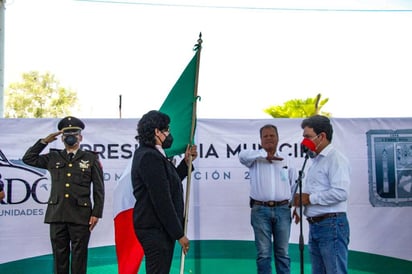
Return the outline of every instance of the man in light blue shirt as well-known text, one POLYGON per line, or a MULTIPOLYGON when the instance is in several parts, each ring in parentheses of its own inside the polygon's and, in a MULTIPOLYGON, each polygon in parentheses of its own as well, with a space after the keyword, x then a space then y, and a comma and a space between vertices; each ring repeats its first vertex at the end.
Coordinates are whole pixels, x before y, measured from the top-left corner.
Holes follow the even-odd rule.
POLYGON ((290 274, 290 259, 288 253, 289 238, 290 234, 291 214, 289 203, 291 196, 291 185, 295 182, 296 176, 296 170, 290 166, 288 158, 281 155, 277 150, 279 138, 276 126, 268 124, 264 126, 260 129, 261 149, 257 150, 244 150, 239 153, 239 159, 242 164, 249 168, 250 176, 250 192, 251 222, 254 232, 257 251, 257 269, 258 274, 272 274, 272 268, 271 262, 272 258, 272 237, 276 271, 277 274, 290 274))
MULTIPOLYGON (((304 143, 309 144, 312 163, 307 172, 302 192, 302 204, 304 207, 304 213, 309 223, 309 251, 311 259, 313 274, 327 274, 331 273, 342 274, 347 273, 348 248, 349 240, 349 223, 346 215, 350 181, 350 167, 349 162, 346 157, 333 147, 332 142, 333 129, 329 119, 326 116, 316 115, 302 121, 301 126, 303 130, 304 143)), ((295 195, 294 204, 299 207, 299 195, 295 195)), ((300 221, 298 215, 296 221, 300 221)))

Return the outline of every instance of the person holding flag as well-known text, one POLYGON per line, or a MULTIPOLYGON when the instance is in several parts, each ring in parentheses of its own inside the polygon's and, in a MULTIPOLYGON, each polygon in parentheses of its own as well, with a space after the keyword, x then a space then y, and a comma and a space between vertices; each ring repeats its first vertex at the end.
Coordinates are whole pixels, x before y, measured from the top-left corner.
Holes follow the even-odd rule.
POLYGON ((187 145, 184 157, 177 167, 168 159, 164 150, 171 147, 173 140, 169 126, 171 121, 168 115, 159 111, 153 110, 142 116, 138 123, 136 139, 140 142, 134 154, 131 170, 131 176, 134 196, 136 200, 133 213, 133 220, 135 233, 143 248, 145 256, 146 273, 170 273, 174 248, 177 240, 181 246, 185 255, 189 250, 189 240, 185 234, 184 225, 184 211, 183 188, 182 181, 188 176, 188 167, 193 164, 189 161, 197 157, 197 145, 187 145))
MULTIPOLYGON (((187 154, 187 149, 188 143, 193 146, 196 126, 196 117, 197 101, 201 99, 197 94, 199 68, 202 45, 201 32, 197 43, 193 49, 195 53, 185 68, 159 109, 162 114, 166 113, 170 120, 171 133, 174 135, 173 145, 169 148, 163 150, 168 158, 178 155, 187 154)), ((132 217, 136 200, 132 190, 131 176, 132 158, 124 171, 115 188, 113 193, 114 201, 113 205, 114 219, 115 240, 119 274, 137 274, 144 255, 142 246, 136 236, 132 217)), ((190 192, 192 165, 189 165, 187 170, 186 191, 184 214, 183 234, 186 234, 190 199, 190 192)), ((182 250, 181 257, 181 274, 184 270, 185 254, 185 250, 182 250)), ((190 149, 197 151, 195 147, 190 149)), ((164 138, 163 134, 160 138, 164 138)))

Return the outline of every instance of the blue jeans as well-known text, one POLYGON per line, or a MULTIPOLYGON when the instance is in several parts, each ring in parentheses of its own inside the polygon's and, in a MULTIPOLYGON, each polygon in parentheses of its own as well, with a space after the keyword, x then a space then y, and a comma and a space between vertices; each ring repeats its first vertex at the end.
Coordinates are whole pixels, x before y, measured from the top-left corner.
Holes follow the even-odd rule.
POLYGON ((253 205, 251 212, 251 224, 254 230, 255 242, 257 250, 257 266, 258 274, 272 274, 272 268, 271 262, 272 258, 272 237, 273 239, 273 249, 275 261, 276 273, 279 274, 290 274, 290 259, 288 254, 291 220, 291 213, 290 209, 287 205, 275 207, 267 207, 259 205, 253 205))
POLYGON ((309 251, 311 259, 312 269, 312 274, 344 274, 348 273, 347 268, 349 236, 350 234, 348 221, 346 215, 339 215, 341 216, 327 218, 317 223, 311 224, 309 226, 309 251))

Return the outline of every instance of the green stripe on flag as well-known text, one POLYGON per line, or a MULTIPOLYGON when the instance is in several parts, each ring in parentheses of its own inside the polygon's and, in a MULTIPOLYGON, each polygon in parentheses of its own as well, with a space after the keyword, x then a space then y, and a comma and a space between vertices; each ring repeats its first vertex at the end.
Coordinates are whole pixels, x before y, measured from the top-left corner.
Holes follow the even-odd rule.
POLYGON ((170 127, 174 140, 171 148, 165 150, 166 154, 169 156, 179 155, 185 152, 187 145, 193 143, 191 137, 192 119, 195 123, 195 117, 193 115, 194 104, 196 99, 195 92, 196 74, 199 50, 197 51, 175 84, 165 100, 159 110, 169 116, 171 120, 170 127))

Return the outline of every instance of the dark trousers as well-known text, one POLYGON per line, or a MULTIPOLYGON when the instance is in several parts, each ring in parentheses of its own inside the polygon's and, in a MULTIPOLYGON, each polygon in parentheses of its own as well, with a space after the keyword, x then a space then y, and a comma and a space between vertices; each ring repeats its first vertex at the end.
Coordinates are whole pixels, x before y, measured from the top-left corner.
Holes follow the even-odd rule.
POLYGON ((54 274, 69 274, 70 260, 71 262, 71 274, 86 274, 87 267, 88 244, 90 237, 89 225, 82 225, 67 223, 50 223, 50 236, 54 260, 54 274))
POLYGON ((147 274, 169 274, 173 257, 173 253, 175 245, 176 240, 171 240, 167 233, 160 229, 136 229, 137 238, 138 238, 144 250, 146 271, 147 274))

